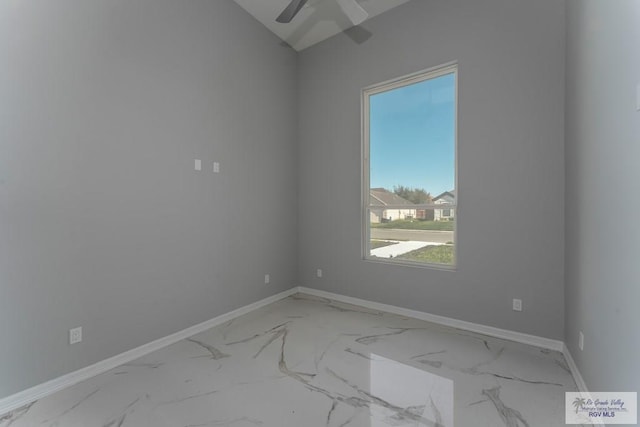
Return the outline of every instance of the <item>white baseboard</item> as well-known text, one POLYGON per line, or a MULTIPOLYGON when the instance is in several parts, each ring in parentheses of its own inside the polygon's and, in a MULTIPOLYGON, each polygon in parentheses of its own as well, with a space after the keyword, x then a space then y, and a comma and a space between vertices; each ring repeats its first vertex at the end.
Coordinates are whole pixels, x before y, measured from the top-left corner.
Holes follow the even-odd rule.
POLYGON ((305 287, 298 287, 298 292, 330 299, 345 303, 357 305, 376 310, 427 321, 438 324, 494 337, 508 340, 562 352, 565 344, 561 341, 493 327, 465 321, 395 306, 361 299, 305 287))
POLYGON ((199 333, 297 293, 302 293, 399 315, 490 336, 562 352, 566 359, 580 392, 588 392, 586 385, 566 345, 560 341, 450 318, 395 306, 361 299, 305 287, 295 287, 288 290, 253 303, 154 341, 36 386, 7 397, 0 400, 0 415, 7 413, 66 388, 107 371, 199 333))
POLYGON ((86 367, 9 396, 0 400, 0 416, 41 399, 58 391, 105 372, 155 351, 248 313, 262 307, 290 296, 298 292, 298 287, 288 290, 253 303, 180 331, 86 367))
POLYGON ((585 382, 569 350, 568 346, 564 343, 562 352, 573 376, 579 391, 585 393, 589 392, 585 382))
MULTIPOLYGON (((564 343, 562 352, 568 365, 578 389, 578 391, 589 396, 591 396, 589 391, 583 378, 574 360, 566 343, 564 343)), ((591 424, 594 427, 604 427, 605 423, 601 420, 597 420, 591 424)))

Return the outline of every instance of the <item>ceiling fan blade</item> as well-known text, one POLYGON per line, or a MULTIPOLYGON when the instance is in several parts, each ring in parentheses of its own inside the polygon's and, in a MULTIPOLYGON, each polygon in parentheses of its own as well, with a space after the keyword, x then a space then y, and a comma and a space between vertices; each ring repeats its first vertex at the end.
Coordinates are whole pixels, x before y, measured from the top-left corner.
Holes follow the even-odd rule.
POLYGON ((302 7, 306 4, 307 0, 292 0, 289 4, 283 11, 276 19, 277 22, 282 23, 289 23, 295 17, 302 7))
POLYGON ((364 8, 357 3, 356 0, 337 0, 338 5, 339 4, 343 11, 349 18, 353 24, 357 26, 363 22, 367 19, 369 15, 364 8))

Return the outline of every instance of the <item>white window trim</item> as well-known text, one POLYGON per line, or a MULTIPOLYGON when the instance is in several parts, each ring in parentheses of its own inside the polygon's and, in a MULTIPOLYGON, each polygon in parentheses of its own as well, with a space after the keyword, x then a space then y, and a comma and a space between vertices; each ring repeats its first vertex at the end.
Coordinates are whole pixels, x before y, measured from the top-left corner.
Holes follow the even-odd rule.
POLYGON ((363 260, 369 262, 451 271, 455 271, 460 264, 458 238, 458 226, 460 215, 459 201, 460 195, 458 183, 458 137, 459 71, 457 61, 448 63, 366 87, 361 90, 361 179, 362 183, 361 194, 361 255, 363 260), (370 181, 370 166, 369 133, 370 124, 369 111, 369 98, 373 95, 453 73, 455 77, 454 82, 454 150, 455 184, 456 198, 454 204, 428 204, 411 206, 418 209, 429 208, 441 209, 446 208, 455 209, 454 220, 454 258, 455 262, 453 265, 426 263, 412 261, 380 258, 370 256, 370 211, 371 207, 369 203, 370 181))

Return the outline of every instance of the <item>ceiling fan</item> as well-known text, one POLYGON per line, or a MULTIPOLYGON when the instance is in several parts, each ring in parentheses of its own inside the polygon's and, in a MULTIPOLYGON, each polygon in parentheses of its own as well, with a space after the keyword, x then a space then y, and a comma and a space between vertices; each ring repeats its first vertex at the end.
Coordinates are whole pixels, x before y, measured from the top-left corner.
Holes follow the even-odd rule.
MULTIPOLYGON (((356 0, 335 0, 354 25, 359 25, 368 18, 368 13, 358 4, 356 0)), ((277 22, 282 23, 290 23, 293 19, 307 2, 309 0, 292 0, 289 4, 276 19, 277 22)))

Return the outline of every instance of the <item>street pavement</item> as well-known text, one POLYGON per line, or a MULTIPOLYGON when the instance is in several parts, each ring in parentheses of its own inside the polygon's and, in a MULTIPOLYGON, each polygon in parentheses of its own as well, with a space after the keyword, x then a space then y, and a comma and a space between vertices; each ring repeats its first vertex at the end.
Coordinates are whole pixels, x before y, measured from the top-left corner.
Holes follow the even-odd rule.
POLYGON ((387 240, 412 241, 426 242, 445 243, 454 241, 454 232, 452 231, 411 230, 403 229, 393 229, 371 228, 370 236, 372 239, 387 240))

